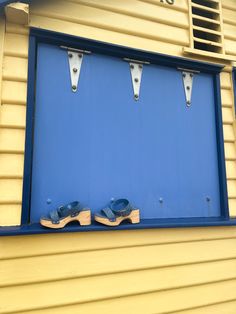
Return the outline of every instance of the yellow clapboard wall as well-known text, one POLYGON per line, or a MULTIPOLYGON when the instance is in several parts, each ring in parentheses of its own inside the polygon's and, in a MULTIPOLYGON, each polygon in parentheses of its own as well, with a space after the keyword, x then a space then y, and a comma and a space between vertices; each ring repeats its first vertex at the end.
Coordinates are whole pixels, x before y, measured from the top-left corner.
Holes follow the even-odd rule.
MULTIPOLYGON (((219 227, 217 228, 201 228, 95 232, 8 237, 0 237, 0 313, 64 314, 79 313, 165 314, 169 313, 190 314, 236 314, 236 227, 219 227)), ((174 6, 161 3, 157 0, 52 0, 44 1, 33 1, 30 7, 30 26, 76 35, 136 48, 179 56, 183 56, 183 47, 189 47, 189 33, 188 0, 177 0, 174 6)), ((28 28, 2 19, 0 23, 0 31, 4 36, 0 37, 0 65, 2 58, 3 67, 0 67, 0 88, 1 92, 0 127, 0 225, 13 225, 20 224, 23 165, 27 76, 28 28)), ((221 75, 222 99, 227 176, 230 210, 231 216, 236 216, 236 165, 235 124, 232 73, 232 68, 229 61, 219 61, 228 65, 221 75)), ((226 54, 236 55, 236 46, 230 43, 236 38, 236 0, 223 0, 223 17, 226 54)), ((195 57, 199 59, 220 62, 209 57, 195 57)))
POLYGON ((0 73, 2 74, 0 80, 1 84, 0 111, 0 225, 15 225, 20 224, 21 214, 23 169, 24 155, 25 127, 26 113, 27 78, 28 56, 28 28, 16 24, 6 23, 2 17, 1 21, 2 29, 4 29, 3 36, 0 36, 0 59, 2 64, 0 73), (2 42, 2 50, 1 47, 1 40, 2 42))
POLYGON ((222 1, 222 5, 223 21, 224 25, 223 29, 224 31, 225 47, 226 53, 231 54, 236 56, 236 5, 234 0, 224 0, 222 1))
POLYGON ((153 313, 174 313, 178 311, 190 313, 209 313, 220 314, 224 313, 235 314, 236 292, 236 229, 232 227, 213 228, 169 229, 158 230, 120 231, 24 236, 1 238, 0 243, 0 296, 1 302, 0 313, 81 313, 136 313, 144 314, 153 313))

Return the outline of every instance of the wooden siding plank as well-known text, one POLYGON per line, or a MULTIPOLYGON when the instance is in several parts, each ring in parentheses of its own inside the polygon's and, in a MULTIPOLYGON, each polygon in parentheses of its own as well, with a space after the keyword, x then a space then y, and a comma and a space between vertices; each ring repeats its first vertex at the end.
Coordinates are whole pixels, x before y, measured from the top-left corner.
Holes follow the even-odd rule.
MULTIPOLYGON (((53 293, 49 283, 47 287, 41 294, 36 295, 33 290, 28 289, 29 293, 22 298, 18 288, 19 296, 14 294, 14 302, 6 302, 12 298, 12 294, 4 289, 2 293, 2 313, 13 313, 14 311, 31 310, 31 313, 36 314, 43 313, 35 310, 44 308, 44 314, 51 313, 63 314, 80 313, 86 314, 96 313, 111 314, 111 310, 113 314, 127 313, 134 314, 149 314, 154 313, 161 314, 207 305, 217 302, 233 301, 236 297, 236 280, 230 280, 221 282, 171 290, 119 297, 114 299, 106 299, 101 301, 78 304, 80 296, 80 294, 77 290, 75 285, 70 288, 65 284, 64 289, 55 294, 50 298, 47 297, 53 293), (53 303, 58 307, 55 308, 51 307, 53 303), (44 303, 44 299, 48 300, 44 303), (67 292, 69 288, 70 293, 67 292)), ((111 290, 115 287, 110 287, 111 290)))
POLYGON ((0 205, 0 225, 3 226, 13 226, 20 225, 21 217, 21 205, 16 205, 12 204, 8 205, 4 204, 5 205, 0 205))
POLYGON ((24 150, 25 140, 25 131, 20 129, 13 129, 5 128, 1 128, 0 135, 0 150, 5 151, 5 150, 18 151, 24 150))
POLYGON ((5 55, 9 56, 13 56, 27 58, 28 54, 28 36, 26 35, 18 34, 6 33, 5 37, 4 54, 5 55))
POLYGON ((26 108, 25 106, 11 105, 3 104, 0 109, 0 128, 3 127, 16 128, 20 128, 24 129, 25 128, 26 112, 26 108))
POLYGON ((26 103, 27 88, 27 84, 24 82, 23 82, 3 81, 2 90, 2 103, 9 104, 14 104, 25 105, 26 103))
POLYGON ((225 142, 233 142, 235 141, 235 137, 233 125, 223 125, 224 134, 224 138, 225 142))
POLYGON ((225 104, 230 104, 232 107, 233 103, 233 97, 232 92, 233 91, 229 90, 222 89, 221 91, 222 103, 225 104))
POLYGON ((236 25, 232 25, 225 23, 224 24, 224 37, 227 39, 236 39, 236 25))
POLYGON ((232 179, 232 178, 236 178, 236 163, 232 161, 226 161, 226 168, 227 174, 227 178, 232 179))
POLYGON ((236 258, 236 239, 229 239, 225 240, 215 240, 209 241, 159 245, 155 245, 139 247, 122 248, 110 250, 103 250, 86 252, 72 253, 56 255, 22 258, 1 261, 1 268, 3 273, 1 276, 1 282, 4 283, 4 279, 9 282, 18 284, 23 283, 30 283, 40 281, 48 281, 69 278, 91 276, 121 272, 126 272, 151 268, 155 268, 185 264, 199 263, 208 261, 212 261, 220 259, 229 259, 236 258), (6 269, 9 270, 4 274, 4 273, 6 269), (188 251, 188 255, 184 254, 188 251))
POLYGON ((22 25, 11 23, 8 21, 6 24, 6 32, 9 33, 17 34, 28 35, 29 33, 29 29, 27 25, 22 25))
POLYGON ((19 81, 26 82, 27 80, 28 60, 24 58, 13 57, 5 56, 3 60, 3 78, 4 80, 13 81, 19 81))
POLYGON ((235 199, 229 199, 229 205, 230 213, 231 217, 236 217, 236 196, 235 199))
POLYGON ((236 45, 235 40, 233 40, 225 39, 225 49, 226 53, 232 55, 236 55, 236 45))
POLYGON ((231 74, 227 72, 221 72, 220 76, 221 86, 222 89, 230 89, 232 88, 231 79, 231 74))
POLYGON ((227 180, 228 192, 229 197, 232 198, 236 198, 236 180, 227 180))
POLYGON ((22 180, 20 179, 0 179, 0 192, 1 190, 0 199, 0 204, 14 204, 18 203, 19 204, 21 203, 22 193, 22 180))
POLYGON ((223 15, 223 20, 224 24, 226 23, 234 25, 236 22, 236 11, 227 9, 223 7, 222 11, 223 15))
POLYGON ((225 153, 226 159, 231 159, 229 160, 236 159, 236 149, 235 144, 231 143, 225 143, 225 153))
POLYGON ((224 8, 228 8, 232 10, 236 11, 236 4, 234 0, 224 0, 222 4, 223 9, 224 8))
POLYGON ((16 177, 14 176, 22 177, 23 175, 23 170, 24 156, 19 154, 18 155, 12 154, 0 154, 0 178, 5 177, 3 178, 12 177, 16 177))
MULTIPOLYGON (((198 308, 187 310, 181 311, 177 313, 180 314, 235 314, 236 305, 236 301, 233 301, 229 302, 224 302, 219 304, 215 304, 198 308)), ((171 312, 171 313, 175 314, 177 312, 171 312)), ((170 314, 170 312, 168 313, 169 314, 170 314)))
POLYGON ((234 114, 232 108, 222 108, 223 122, 224 123, 230 124, 232 125, 235 119, 234 114))

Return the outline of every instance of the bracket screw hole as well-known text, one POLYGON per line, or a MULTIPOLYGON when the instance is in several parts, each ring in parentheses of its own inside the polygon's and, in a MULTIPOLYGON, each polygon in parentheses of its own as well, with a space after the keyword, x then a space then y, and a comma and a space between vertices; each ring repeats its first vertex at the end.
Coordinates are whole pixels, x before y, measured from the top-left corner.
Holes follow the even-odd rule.
POLYGON ((134 69, 134 65, 132 63, 130 66, 131 69, 134 69))
POLYGON ((73 72, 76 73, 78 71, 77 68, 73 68, 73 72))
POLYGON ((135 94, 134 96, 136 100, 139 98, 138 94, 135 94))
POLYGON ((69 58, 72 58, 73 56, 73 54, 71 53, 69 53, 69 58))
POLYGON ((187 90, 190 90, 190 86, 187 86, 187 90))
POLYGON ((137 78, 134 79, 136 83, 140 80, 137 78))
POLYGON ((82 58, 82 54, 77 55, 80 57, 78 58, 82 58))
POLYGON ((74 84, 72 87, 73 90, 76 90, 76 86, 74 84))
POLYGON ((139 67, 141 69, 144 67, 140 64, 139 67))

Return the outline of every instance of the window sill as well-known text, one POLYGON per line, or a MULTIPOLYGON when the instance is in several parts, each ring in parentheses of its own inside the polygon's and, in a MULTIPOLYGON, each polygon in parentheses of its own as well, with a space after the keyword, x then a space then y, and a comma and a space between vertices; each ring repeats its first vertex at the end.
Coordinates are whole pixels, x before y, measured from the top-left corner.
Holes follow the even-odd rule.
POLYGON ((228 219, 223 219, 220 217, 218 218, 196 218, 168 219, 144 219, 138 224, 123 223, 119 226, 115 227, 110 227, 99 224, 95 222, 89 226, 85 226, 81 227, 80 225, 76 224, 64 227, 63 229, 50 229, 42 227, 41 225, 37 223, 28 225, 20 226, 4 227, 0 227, 0 236, 30 235, 35 234, 65 233, 70 232, 77 232, 100 231, 123 230, 152 229, 157 228, 179 228, 202 227, 227 226, 236 226, 236 218, 228 219))
POLYGON ((201 56, 208 57, 216 59, 219 59, 223 61, 236 61, 236 56, 223 54, 215 53, 201 50, 197 49, 189 48, 185 47, 183 48, 183 52, 186 56, 186 54, 195 55, 201 56))

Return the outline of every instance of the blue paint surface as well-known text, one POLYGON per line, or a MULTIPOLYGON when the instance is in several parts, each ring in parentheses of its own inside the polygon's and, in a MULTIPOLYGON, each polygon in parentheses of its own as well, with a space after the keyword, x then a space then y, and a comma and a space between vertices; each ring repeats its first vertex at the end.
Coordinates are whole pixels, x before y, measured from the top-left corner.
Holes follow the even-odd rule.
POLYGON ((60 205, 77 199, 95 211, 106 205, 111 198, 127 197, 135 206, 140 207, 142 219, 159 218, 211 217, 220 216, 220 198, 215 121, 215 113, 213 83, 213 76, 209 74, 199 74, 194 76, 192 106, 187 109, 181 73, 177 69, 153 65, 145 65, 142 78, 140 99, 137 103, 133 97, 133 92, 129 64, 122 59, 94 54, 84 56, 77 93, 72 93, 67 52, 55 46, 40 44, 38 50, 34 143, 31 204, 31 222, 37 222, 42 215, 60 205))

